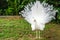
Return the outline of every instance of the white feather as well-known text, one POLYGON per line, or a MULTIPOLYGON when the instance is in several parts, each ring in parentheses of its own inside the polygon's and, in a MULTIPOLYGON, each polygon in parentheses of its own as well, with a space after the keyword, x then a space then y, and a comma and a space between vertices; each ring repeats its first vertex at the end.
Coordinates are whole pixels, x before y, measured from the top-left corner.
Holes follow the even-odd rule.
POLYGON ((54 18, 56 17, 54 17, 57 11, 53 9, 53 5, 48 5, 48 3, 42 2, 44 3, 40 3, 40 1, 36 1, 36 2, 33 3, 35 4, 30 3, 32 4, 28 4, 27 7, 26 5, 23 11, 20 12, 24 13, 21 15, 26 18, 24 19, 27 20, 31 25, 32 30, 37 30, 35 29, 42 30, 45 28, 45 24, 49 22, 54 18))

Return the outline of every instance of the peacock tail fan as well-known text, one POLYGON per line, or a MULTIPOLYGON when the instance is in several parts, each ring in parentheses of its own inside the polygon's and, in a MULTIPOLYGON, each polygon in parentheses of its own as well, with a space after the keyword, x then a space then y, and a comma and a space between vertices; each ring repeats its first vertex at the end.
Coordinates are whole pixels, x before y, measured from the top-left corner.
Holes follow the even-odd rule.
POLYGON ((49 22, 53 19, 55 19, 55 15, 57 11, 57 9, 56 11, 53 7, 53 5, 49 5, 49 4, 44 2, 43 0, 42 4, 40 1, 37 1, 33 3, 32 2, 26 6, 25 6, 24 10, 21 11, 22 15, 25 19, 26 20, 31 24, 32 30, 38 29, 43 30, 45 26, 45 24, 49 22), (37 28, 36 26, 37 24, 37 28), (35 20, 35 21, 34 22, 34 20, 35 20))

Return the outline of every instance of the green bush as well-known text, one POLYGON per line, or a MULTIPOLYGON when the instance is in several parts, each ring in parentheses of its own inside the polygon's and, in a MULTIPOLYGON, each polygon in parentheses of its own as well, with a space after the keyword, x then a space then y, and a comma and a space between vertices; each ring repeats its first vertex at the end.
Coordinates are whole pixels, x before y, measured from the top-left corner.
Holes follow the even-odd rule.
POLYGON ((8 8, 6 9, 5 10, 5 15, 19 15, 19 11, 21 11, 24 7, 25 5, 32 1, 33 0, 7 0, 8 4, 8 8))

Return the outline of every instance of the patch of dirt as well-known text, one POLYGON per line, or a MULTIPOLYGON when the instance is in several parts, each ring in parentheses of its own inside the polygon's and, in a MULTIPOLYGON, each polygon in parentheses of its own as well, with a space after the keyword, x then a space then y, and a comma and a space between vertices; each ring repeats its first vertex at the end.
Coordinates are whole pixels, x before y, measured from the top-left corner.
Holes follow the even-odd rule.
POLYGON ((20 16, 0 16, 0 20, 1 19, 9 20, 7 19, 12 20, 20 19, 22 17, 20 16))
MULTIPOLYGON (((60 25, 57 24, 56 25, 53 25, 54 26, 48 29, 48 30, 44 30, 43 34, 42 35, 43 35, 43 37, 45 37, 47 40, 60 40, 60 25)), ((52 25, 52 24, 51 24, 52 25)))

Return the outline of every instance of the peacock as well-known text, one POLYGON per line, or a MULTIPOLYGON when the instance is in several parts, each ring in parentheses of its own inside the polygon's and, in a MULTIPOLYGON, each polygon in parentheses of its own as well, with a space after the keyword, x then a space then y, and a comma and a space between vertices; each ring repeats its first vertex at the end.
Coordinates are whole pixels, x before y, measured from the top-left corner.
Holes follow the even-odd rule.
MULTIPOLYGON (((32 31, 37 30, 44 30, 46 22, 47 23, 48 23, 53 19, 55 19, 55 17, 57 10, 56 11, 53 7, 53 5, 49 5, 49 4, 43 1, 42 3, 39 1, 37 1, 33 3, 32 2, 25 6, 24 8, 25 9, 20 12, 23 14, 21 14, 27 22, 31 24, 32 31)), ((37 34, 37 31, 36 32, 37 34)), ((40 37, 39 36, 39 38, 40 38, 40 37)))

